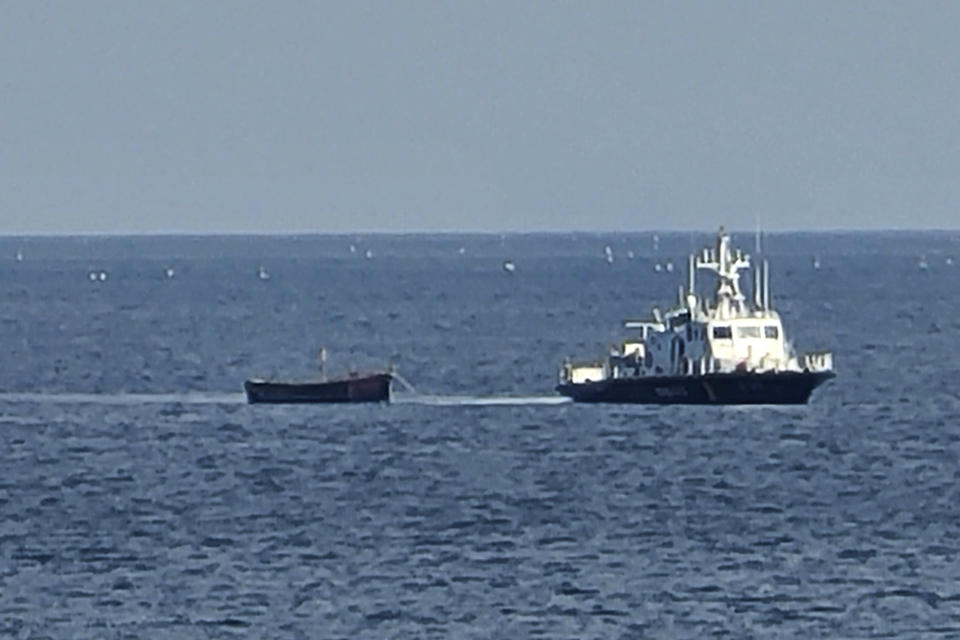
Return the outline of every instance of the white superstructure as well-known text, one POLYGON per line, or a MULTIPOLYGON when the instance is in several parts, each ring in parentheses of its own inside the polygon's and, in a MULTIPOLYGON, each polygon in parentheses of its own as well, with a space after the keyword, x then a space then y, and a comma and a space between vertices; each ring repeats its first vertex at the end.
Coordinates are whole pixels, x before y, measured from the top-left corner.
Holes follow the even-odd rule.
POLYGON ((751 256, 731 248, 729 235, 721 228, 714 248, 706 248, 698 255, 691 255, 688 262, 688 280, 686 288, 679 288, 677 307, 663 314, 655 307, 651 319, 625 322, 627 328, 637 330, 637 334, 612 350, 605 361, 579 364, 565 363, 560 370, 561 383, 579 383, 614 378, 657 376, 696 376, 715 373, 801 371, 832 371, 832 356, 828 351, 797 355, 785 336, 780 316, 772 307, 769 284, 769 268, 766 261, 754 266, 753 300, 748 300, 740 288, 740 272, 751 268, 751 256), (695 275, 698 270, 712 271, 717 280, 712 300, 698 296, 695 285, 695 275))

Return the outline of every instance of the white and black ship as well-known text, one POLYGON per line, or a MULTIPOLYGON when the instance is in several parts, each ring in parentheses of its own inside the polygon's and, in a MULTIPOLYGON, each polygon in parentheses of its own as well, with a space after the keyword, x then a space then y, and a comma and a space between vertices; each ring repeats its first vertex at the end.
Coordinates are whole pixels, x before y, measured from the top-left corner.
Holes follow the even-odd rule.
POLYGON ((740 271, 752 268, 750 256, 731 248, 729 237, 721 227, 715 248, 689 257, 687 289, 680 288, 678 306, 664 314, 654 307, 652 319, 626 322, 625 326, 639 333, 613 349, 603 361, 562 364, 557 391, 579 402, 670 404, 805 404, 814 389, 834 376, 831 352, 796 353, 785 335, 780 316, 771 306, 768 262, 754 265, 753 299, 748 302, 739 285, 740 271), (697 295, 694 276, 699 269, 714 272, 717 282, 712 300, 697 295))

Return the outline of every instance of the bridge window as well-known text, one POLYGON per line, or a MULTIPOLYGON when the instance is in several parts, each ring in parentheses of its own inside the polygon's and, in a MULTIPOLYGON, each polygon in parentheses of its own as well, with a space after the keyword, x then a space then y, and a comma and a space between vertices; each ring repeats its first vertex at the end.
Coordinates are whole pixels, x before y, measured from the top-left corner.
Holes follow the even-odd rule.
POLYGON ((732 339, 732 331, 730 326, 722 325, 720 326, 714 326, 712 330, 712 334, 714 339, 732 339))
POLYGON ((771 326, 765 326, 764 329, 765 337, 769 339, 779 339, 779 330, 777 326, 771 326))
POLYGON ((738 329, 738 338, 760 338, 761 335, 759 326, 739 326, 738 329))

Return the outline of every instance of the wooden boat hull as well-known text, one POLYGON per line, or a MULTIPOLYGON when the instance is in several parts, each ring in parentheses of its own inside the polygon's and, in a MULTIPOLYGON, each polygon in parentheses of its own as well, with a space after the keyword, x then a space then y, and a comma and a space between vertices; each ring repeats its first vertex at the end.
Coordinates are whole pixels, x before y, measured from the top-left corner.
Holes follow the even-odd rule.
POLYGON ((558 385, 555 390, 577 402, 594 403, 675 404, 714 404, 718 405, 769 404, 806 404, 813 390, 836 375, 831 371, 802 371, 753 373, 741 372, 708 374, 701 376, 669 376, 620 378, 580 383, 567 383, 558 385))
POLYGON ((243 384, 249 404, 265 403, 278 404, 309 403, 356 403, 389 402, 391 377, 390 373, 376 373, 376 374, 353 376, 317 382, 278 382, 262 380, 248 380, 243 384))

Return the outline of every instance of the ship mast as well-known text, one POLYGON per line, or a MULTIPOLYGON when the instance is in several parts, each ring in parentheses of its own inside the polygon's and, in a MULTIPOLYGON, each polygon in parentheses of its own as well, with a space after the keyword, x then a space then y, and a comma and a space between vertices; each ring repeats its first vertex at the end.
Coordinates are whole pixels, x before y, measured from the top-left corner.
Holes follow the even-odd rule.
POLYGON ((714 272, 717 277, 717 283, 714 299, 714 308, 719 318, 729 318, 744 314, 746 310, 744 304, 745 298, 739 286, 739 271, 750 267, 749 255, 743 254, 741 250, 731 251, 729 236, 721 226, 718 235, 716 247, 712 250, 704 249, 702 254, 696 258, 696 267, 714 272))

